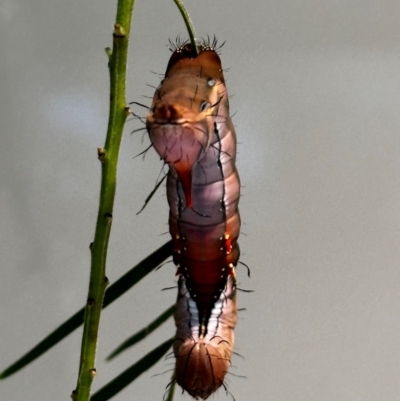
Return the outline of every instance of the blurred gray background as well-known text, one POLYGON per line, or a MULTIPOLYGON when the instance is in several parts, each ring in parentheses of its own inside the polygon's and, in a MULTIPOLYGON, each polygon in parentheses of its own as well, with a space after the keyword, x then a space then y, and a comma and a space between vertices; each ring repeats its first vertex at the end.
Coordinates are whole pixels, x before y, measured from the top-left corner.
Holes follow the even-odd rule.
MULTIPOLYGON (((245 235, 240 236, 242 260, 251 267, 252 277, 248 279, 244 268, 237 271, 241 288, 255 289, 255 293, 239 293, 239 306, 244 308, 236 329, 236 349, 245 359, 234 357, 232 372, 248 379, 229 376, 229 389, 238 401, 363 401, 400 400, 400 24, 400 2, 394 1, 261 0, 244 2, 236 0, 185 0, 199 37, 210 34, 227 41, 221 52, 228 86, 239 142, 238 166, 244 187, 240 207, 245 235)), ((89 244, 93 238, 101 172, 95 149, 104 143, 108 111, 108 74, 105 47, 110 46, 117 1, 0 0, 1 143, 0 152, 1 261, 0 300, 0 370, 8 366, 82 306, 86 298, 89 269, 89 244)), ((152 149, 144 160, 132 158, 150 143, 145 135, 129 133, 141 125, 133 120, 127 124, 121 151, 114 219, 108 261, 108 276, 112 282, 167 240, 167 202, 162 188, 141 215, 135 216, 156 181, 162 165, 152 149)), ((99 388, 175 332, 172 319, 138 345, 108 364, 103 359, 120 343, 175 301, 176 291, 160 291, 175 284, 175 267, 170 263, 148 277, 103 312, 94 389, 99 388)), ((157 86, 159 78, 151 72, 164 73, 169 58, 168 39, 187 32, 173 1, 137 1, 134 14, 129 64, 128 101, 151 102, 141 95, 153 95, 146 83, 157 86)), ((43 401, 67 400, 76 383, 81 333, 79 329, 40 359, 0 384, 0 400, 43 401)), ((171 374, 152 377, 172 367, 169 360, 162 361, 115 397, 115 401, 160 401, 171 374)), ((222 390, 212 400, 231 400, 222 390)), ((191 400, 178 392, 174 400, 191 400)))

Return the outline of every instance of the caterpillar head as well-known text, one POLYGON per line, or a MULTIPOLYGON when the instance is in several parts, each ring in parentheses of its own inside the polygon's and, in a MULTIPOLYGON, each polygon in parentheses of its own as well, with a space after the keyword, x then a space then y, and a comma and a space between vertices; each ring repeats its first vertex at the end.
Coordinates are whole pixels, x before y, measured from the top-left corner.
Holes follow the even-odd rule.
POLYGON ((182 183, 186 199, 186 206, 192 207, 191 188, 191 170, 194 164, 204 156, 208 149, 214 134, 214 124, 216 116, 220 114, 221 104, 228 105, 225 90, 221 62, 216 50, 208 46, 200 46, 200 54, 196 57, 190 44, 183 44, 182 46, 176 47, 169 61, 165 75, 154 95, 152 105, 146 121, 147 129, 153 146, 164 161, 176 171, 182 183))

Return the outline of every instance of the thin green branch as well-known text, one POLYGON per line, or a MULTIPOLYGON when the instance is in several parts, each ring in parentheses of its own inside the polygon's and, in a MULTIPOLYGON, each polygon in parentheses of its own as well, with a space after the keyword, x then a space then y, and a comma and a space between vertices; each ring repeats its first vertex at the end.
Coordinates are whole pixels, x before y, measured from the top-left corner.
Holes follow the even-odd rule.
POLYGON ((91 247, 91 265, 89 291, 85 311, 79 372, 77 386, 72 394, 72 398, 77 401, 89 401, 91 385, 96 372, 95 361, 98 338, 98 332, 104 295, 108 282, 106 275, 106 257, 113 215, 113 209, 116 187, 117 165, 124 124, 129 111, 125 98, 126 71, 129 39, 134 0, 118 0, 117 14, 113 37, 113 47, 109 62, 110 80, 110 105, 107 135, 104 148, 98 150, 99 158, 102 164, 102 173, 100 199, 94 241, 91 247))
POLYGON ((195 51, 196 55, 199 55, 199 52, 196 40, 196 37, 194 27, 190 17, 183 4, 181 0, 174 0, 174 1, 178 8, 183 18, 189 34, 190 40, 192 47, 195 51))

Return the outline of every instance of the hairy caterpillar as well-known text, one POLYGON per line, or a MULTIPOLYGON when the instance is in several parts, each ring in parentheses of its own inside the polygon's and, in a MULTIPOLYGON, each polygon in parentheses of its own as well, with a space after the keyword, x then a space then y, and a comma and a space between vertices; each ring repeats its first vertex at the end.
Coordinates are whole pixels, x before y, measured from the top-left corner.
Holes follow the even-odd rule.
POLYGON ((229 114, 229 104, 221 63, 214 40, 211 45, 209 41, 201 43, 199 55, 195 55, 190 44, 184 43, 174 47, 164 78, 156 90, 146 124, 152 145, 168 166, 167 193, 170 210, 169 221, 170 232, 174 243, 173 257, 180 280, 176 314, 177 338, 174 348, 176 359, 176 376, 178 384, 196 398, 200 397, 205 399, 221 385, 228 367, 233 345, 233 329, 236 322, 235 271, 240 251, 237 243, 240 227, 238 207, 240 192, 240 183, 235 164, 236 154, 236 135, 229 114))

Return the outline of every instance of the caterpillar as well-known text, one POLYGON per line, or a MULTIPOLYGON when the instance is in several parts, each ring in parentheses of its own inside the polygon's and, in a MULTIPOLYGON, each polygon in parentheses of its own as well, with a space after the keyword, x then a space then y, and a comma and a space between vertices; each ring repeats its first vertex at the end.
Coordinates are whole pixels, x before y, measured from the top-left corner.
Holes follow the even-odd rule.
POLYGON ((176 379, 179 385, 194 397, 205 399, 222 385, 229 364, 233 346, 233 329, 236 323, 235 270, 240 253, 237 241, 240 228, 240 218, 238 208, 240 193, 240 182, 235 163, 236 157, 236 135, 229 113, 229 103, 221 62, 215 40, 201 42, 197 57, 189 43, 179 43, 171 49, 173 53, 169 61, 164 78, 155 92, 146 125, 152 145, 169 168, 167 180, 167 196, 170 210, 169 217, 169 229, 174 245, 173 258, 179 277, 179 291, 175 319, 177 331, 174 349, 176 360, 176 379))

